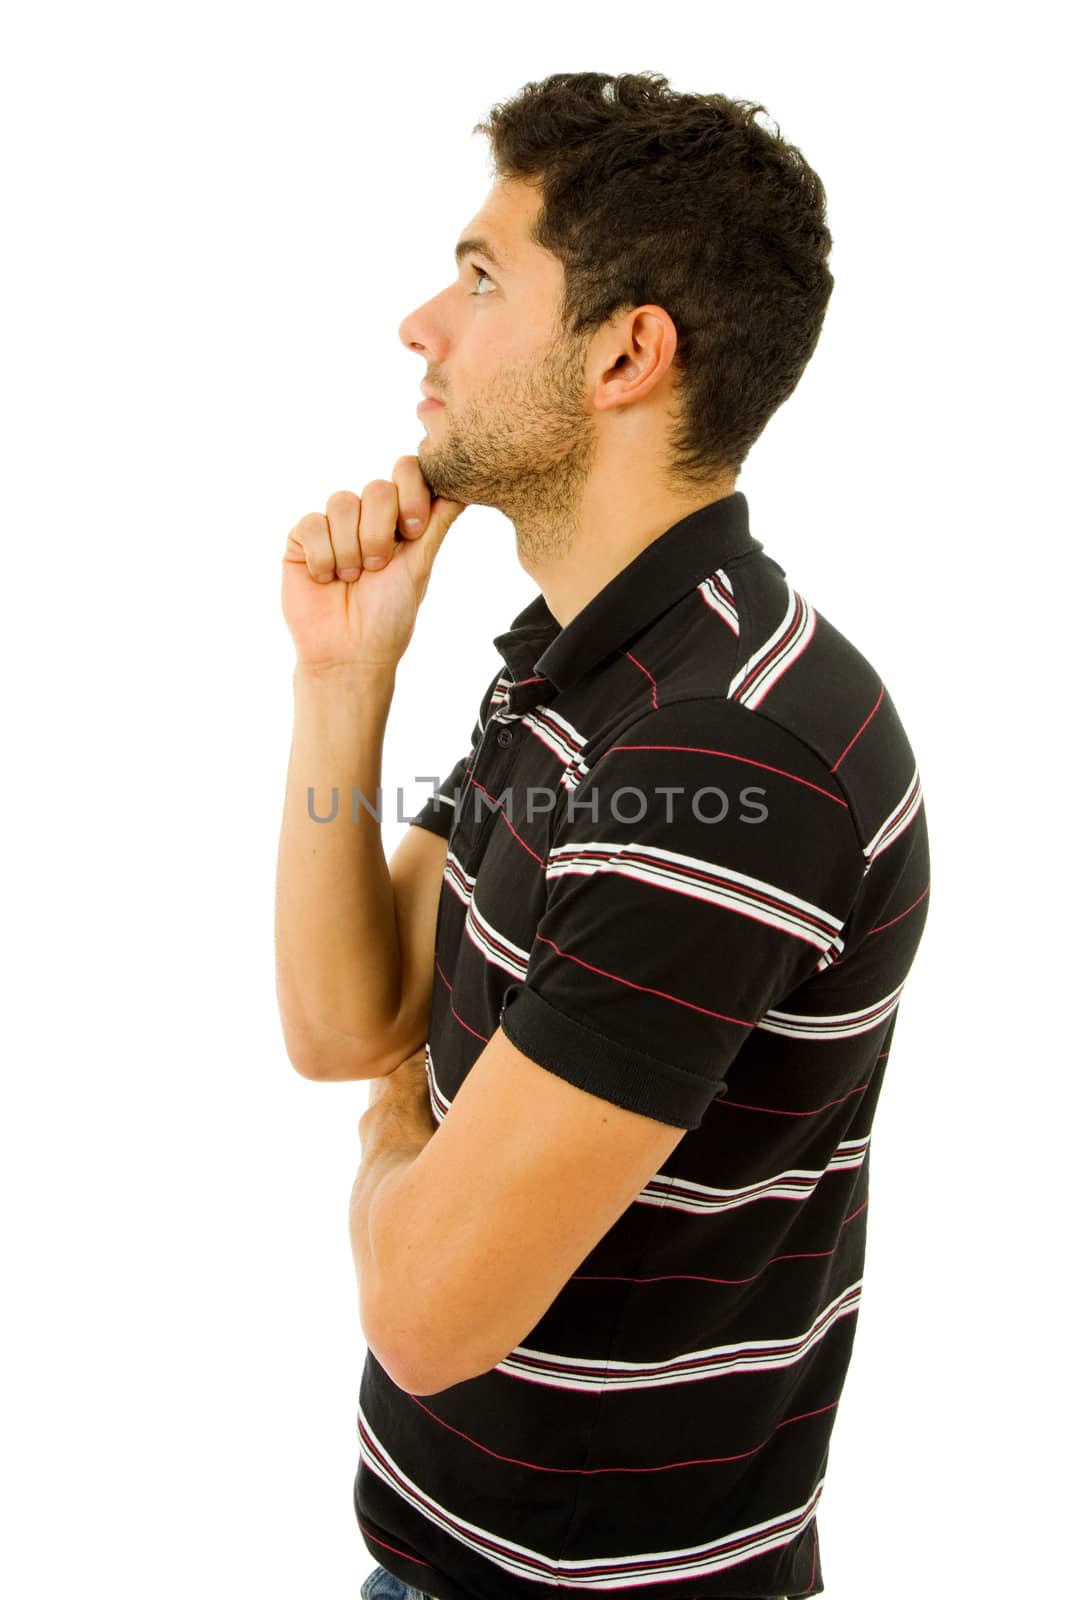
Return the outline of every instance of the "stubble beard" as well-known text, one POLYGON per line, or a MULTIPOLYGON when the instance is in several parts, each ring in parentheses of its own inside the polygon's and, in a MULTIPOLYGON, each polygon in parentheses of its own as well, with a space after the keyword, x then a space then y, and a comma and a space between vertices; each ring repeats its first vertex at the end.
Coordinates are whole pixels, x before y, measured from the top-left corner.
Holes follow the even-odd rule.
POLYGON ((441 436, 438 443, 432 422, 417 451, 424 477, 437 496, 498 508, 514 524, 518 556, 537 564, 566 554, 576 533, 584 489, 596 455, 597 433, 584 397, 584 343, 555 339, 535 367, 502 371, 462 412, 452 412, 448 405, 435 415, 441 436))

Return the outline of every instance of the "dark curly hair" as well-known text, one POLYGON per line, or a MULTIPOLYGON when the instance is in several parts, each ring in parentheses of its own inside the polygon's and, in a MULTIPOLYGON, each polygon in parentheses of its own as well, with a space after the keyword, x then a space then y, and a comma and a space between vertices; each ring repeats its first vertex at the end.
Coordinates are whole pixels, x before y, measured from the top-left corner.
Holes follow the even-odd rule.
POLYGON ((561 260, 564 271, 561 329, 576 337, 589 334, 620 310, 646 303, 661 305, 676 324, 679 409, 668 435, 671 478, 692 487, 739 472, 750 449, 775 411, 794 390, 818 340, 834 281, 826 261, 833 241, 825 220, 825 188, 799 150, 756 120, 765 107, 719 95, 675 92, 660 73, 555 73, 494 107, 471 131, 489 135, 495 177, 541 184, 542 206, 530 237, 561 260))

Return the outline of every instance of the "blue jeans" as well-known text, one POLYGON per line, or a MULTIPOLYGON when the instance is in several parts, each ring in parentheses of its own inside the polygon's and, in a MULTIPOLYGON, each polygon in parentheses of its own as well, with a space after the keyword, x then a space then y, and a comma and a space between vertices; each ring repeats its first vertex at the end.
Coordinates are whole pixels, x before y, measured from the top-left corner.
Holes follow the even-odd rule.
POLYGON ((434 1597, 407 1584, 379 1565, 369 1575, 363 1582, 360 1589, 361 1600, 434 1600, 434 1597))
POLYGON ((360 1592, 362 1600, 434 1600, 434 1597, 405 1583, 378 1565, 361 1585, 360 1592))

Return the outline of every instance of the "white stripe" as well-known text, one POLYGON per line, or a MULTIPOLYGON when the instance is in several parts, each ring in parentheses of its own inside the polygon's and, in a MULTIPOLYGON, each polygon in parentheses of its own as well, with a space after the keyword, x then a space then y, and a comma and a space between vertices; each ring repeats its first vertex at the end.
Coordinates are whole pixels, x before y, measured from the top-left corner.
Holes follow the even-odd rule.
MULTIPOLYGON (((705 578, 698 586, 698 591, 711 610, 717 613, 735 635, 739 634, 739 619, 736 604, 718 592, 711 579, 705 578)), ((732 583, 724 570, 720 569, 713 576, 727 589, 732 597, 733 592, 732 583)))
POLYGON ((922 801, 922 793, 917 767, 902 798, 876 832, 864 850, 868 865, 904 831, 914 818, 922 801))
POLYGON ((904 981, 883 998, 869 1006, 853 1012, 819 1015, 796 1014, 770 1010, 755 1024, 758 1029, 781 1035, 811 1039, 834 1039, 854 1037, 880 1025, 898 1004, 904 985, 904 981))
POLYGON ((865 1138, 840 1142, 824 1169, 789 1169, 737 1189, 718 1188, 676 1175, 666 1178, 656 1173, 633 1202, 696 1215, 715 1215, 766 1199, 801 1201, 809 1195, 826 1173, 854 1169, 862 1165, 870 1140, 870 1135, 865 1138))
POLYGON ((370 1426, 362 1406, 357 1406, 358 1423, 372 1442, 377 1457, 372 1457, 361 1436, 360 1454, 365 1466, 426 1521, 488 1562, 515 1577, 601 1594, 605 1590, 639 1586, 683 1575, 692 1580, 708 1576, 794 1542, 813 1519, 825 1481, 820 1479, 807 1503, 763 1521, 701 1543, 672 1550, 659 1550, 620 1558, 617 1553, 566 1560, 510 1538, 461 1516, 427 1493, 408 1473, 404 1473, 370 1426), (667 1563, 673 1563, 668 1574, 662 1570, 667 1563))
POLYGON ((684 1383, 707 1382, 724 1376, 788 1368, 800 1362, 843 1317, 857 1313, 863 1280, 856 1280, 823 1308, 803 1333, 780 1339, 749 1340, 695 1351, 684 1351, 667 1359, 640 1363, 588 1356, 576 1357, 519 1346, 493 1369, 545 1387, 596 1394, 647 1390, 684 1383))
POLYGON ((464 931, 486 960, 521 981, 525 980, 529 962, 529 952, 506 938, 479 913, 472 897, 465 923, 464 931), (505 948, 503 952, 494 948, 491 941, 496 941, 505 948))
POLYGON ((771 637, 753 653, 735 675, 728 689, 728 696, 752 708, 757 707, 773 686, 806 647, 815 630, 815 613, 802 596, 798 594, 786 580, 787 600, 786 614, 771 637), (760 667, 749 688, 739 693, 741 683, 760 667), (778 653, 780 644, 790 632, 796 630, 789 646, 778 653), (800 629, 794 628, 799 615, 800 629))
POLYGON ((569 874, 589 876, 602 872, 615 873, 656 887, 669 889, 729 909, 808 942, 822 952, 834 936, 811 924, 825 924, 838 933, 844 923, 826 910, 774 884, 705 859, 646 844, 630 844, 601 841, 588 841, 551 847, 545 873, 546 880, 569 874), (713 873, 736 886, 736 890, 672 874, 671 867, 691 869, 699 873, 713 873), (794 909, 792 916, 788 909, 769 906, 748 896, 768 895, 794 909), (591 851, 612 852, 608 859, 580 860, 581 855, 591 851), (652 855, 664 864, 659 868, 635 857, 652 855))
POLYGON ((509 939, 482 914, 474 899, 475 879, 467 875, 450 849, 446 854, 444 880, 467 909, 463 932, 486 960, 520 981, 524 981, 528 970, 530 952, 509 939), (493 941, 504 949, 493 949, 493 941))

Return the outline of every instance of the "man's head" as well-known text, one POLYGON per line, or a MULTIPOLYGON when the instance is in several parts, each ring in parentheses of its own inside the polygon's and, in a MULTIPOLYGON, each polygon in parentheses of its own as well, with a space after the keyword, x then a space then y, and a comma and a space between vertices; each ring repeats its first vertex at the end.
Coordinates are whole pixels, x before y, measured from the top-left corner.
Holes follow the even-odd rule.
POLYGON ((419 460, 438 495, 500 508, 528 533, 526 553, 537 557, 537 528, 557 544, 566 525, 578 523, 583 487, 595 472, 621 484, 635 463, 662 495, 696 506, 731 490, 752 443, 795 387, 817 342, 833 283, 823 187, 800 153, 754 119, 765 108, 719 96, 675 93, 658 74, 559 74, 526 87, 474 128, 489 135, 496 180, 477 216, 461 230, 457 280, 402 321, 399 337, 426 359, 426 384, 445 404, 425 414, 419 460))

